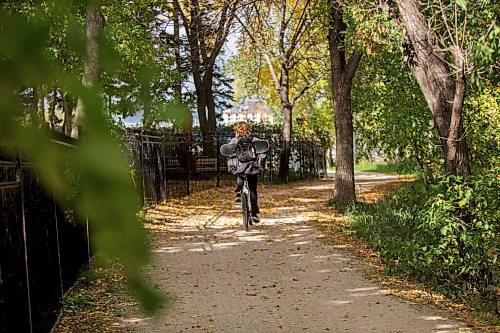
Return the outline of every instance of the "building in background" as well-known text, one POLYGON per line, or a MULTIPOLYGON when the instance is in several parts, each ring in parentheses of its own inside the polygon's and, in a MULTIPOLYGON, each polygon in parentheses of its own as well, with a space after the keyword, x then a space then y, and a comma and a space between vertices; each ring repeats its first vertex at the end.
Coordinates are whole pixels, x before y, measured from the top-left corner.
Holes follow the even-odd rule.
POLYGON ((260 99, 252 98, 247 98, 240 103, 236 104, 233 108, 223 111, 222 116, 222 121, 224 125, 228 126, 240 121, 245 121, 245 122, 261 124, 273 125, 273 119, 271 113, 267 104, 264 100, 260 99))

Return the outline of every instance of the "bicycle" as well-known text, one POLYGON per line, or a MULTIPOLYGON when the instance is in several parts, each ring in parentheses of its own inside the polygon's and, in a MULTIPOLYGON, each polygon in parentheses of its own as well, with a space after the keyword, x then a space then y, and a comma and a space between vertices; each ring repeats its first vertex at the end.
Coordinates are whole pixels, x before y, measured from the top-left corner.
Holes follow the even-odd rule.
POLYGON ((250 191, 248 181, 246 175, 240 175, 243 180, 243 184, 241 192, 241 206, 243 217, 243 224, 245 231, 249 231, 249 226, 252 225, 252 214, 251 216, 252 208, 251 202, 250 191))
MULTIPOLYGON (((249 231, 249 226, 253 224, 252 221, 252 210, 251 197, 250 190, 247 177, 245 174, 239 174, 243 180, 243 184, 241 192, 241 207, 243 215, 243 224, 245 231, 249 231)), ((227 143, 229 144, 224 144, 220 147, 220 151, 222 155, 232 158, 236 157, 237 145, 236 143, 227 143)), ((255 153, 260 154, 267 152, 269 148, 269 143, 264 140, 252 142, 253 148, 255 149, 255 153)))

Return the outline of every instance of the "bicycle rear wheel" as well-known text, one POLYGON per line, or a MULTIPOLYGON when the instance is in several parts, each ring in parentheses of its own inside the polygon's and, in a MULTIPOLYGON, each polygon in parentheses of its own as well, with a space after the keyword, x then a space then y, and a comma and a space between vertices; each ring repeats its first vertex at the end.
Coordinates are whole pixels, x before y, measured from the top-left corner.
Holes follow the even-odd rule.
POLYGON ((246 191, 242 191, 241 196, 242 204, 243 220, 243 224, 245 231, 249 231, 249 227, 251 219, 251 215, 249 203, 249 195, 246 191))

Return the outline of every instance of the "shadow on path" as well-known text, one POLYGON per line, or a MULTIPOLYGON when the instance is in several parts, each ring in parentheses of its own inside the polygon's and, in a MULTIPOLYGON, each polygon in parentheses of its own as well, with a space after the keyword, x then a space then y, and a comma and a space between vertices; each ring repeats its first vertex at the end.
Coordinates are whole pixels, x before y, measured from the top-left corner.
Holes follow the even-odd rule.
MULTIPOLYGON (((317 211, 332 196, 332 178, 281 185, 263 185, 259 188, 261 207, 261 223, 244 232, 241 228, 239 207, 233 201, 234 192, 229 188, 215 190, 182 199, 170 201, 150 211, 155 261, 148 273, 159 289, 171 296, 172 306, 153 318, 128 315, 121 324, 137 332, 370 332, 471 332, 463 324, 446 318, 445 314, 388 296, 388 292, 367 279, 359 269, 359 261, 346 251, 318 241, 319 232, 309 224, 318 218, 317 211)), ((396 179, 370 174, 361 174, 358 184, 368 187, 381 182, 396 179)))

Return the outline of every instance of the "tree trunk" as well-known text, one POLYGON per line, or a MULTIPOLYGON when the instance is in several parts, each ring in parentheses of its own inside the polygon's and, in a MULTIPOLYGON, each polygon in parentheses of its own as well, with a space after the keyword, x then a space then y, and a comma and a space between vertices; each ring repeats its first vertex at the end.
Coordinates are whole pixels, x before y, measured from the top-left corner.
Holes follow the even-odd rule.
POLYGON ((210 131, 215 134, 216 126, 216 110, 214 94, 213 87, 213 80, 211 76, 211 73, 210 75, 206 74, 206 91, 207 113, 207 123, 209 131, 210 131))
POLYGON ((214 94, 213 89, 213 84, 212 73, 208 74, 208 72, 205 77, 206 81, 207 81, 206 86, 207 110, 207 115, 208 135, 204 137, 204 144, 207 149, 205 155, 212 157, 215 157, 218 152, 215 147, 214 143, 215 143, 214 139, 217 127, 216 122, 216 110, 214 94))
POLYGON ((215 152, 213 144, 213 136, 216 131, 216 123, 215 102, 213 90, 213 79, 216 60, 229 33, 234 19, 239 1, 232 1, 228 3, 224 3, 218 12, 214 15, 209 6, 201 5, 202 1, 194 0, 183 3, 187 11, 184 11, 178 0, 174 0, 175 11, 181 16, 190 50, 190 61, 195 89, 196 90, 198 115, 203 138, 204 154, 213 156, 215 152))
MULTIPOLYGON (((173 3, 173 28, 174 50, 175 71, 177 75, 177 77, 174 83, 174 98, 175 102, 181 104, 183 103, 182 90, 182 65, 181 50, 180 27, 180 10, 177 2, 175 0, 173 3)), ((193 120, 192 116, 191 111, 187 108, 182 107, 183 116, 181 118, 181 123, 176 125, 178 130, 182 131, 189 141, 192 139, 192 134, 193 120)))
POLYGON ((204 84, 202 84, 196 88, 197 102, 197 109, 200 126, 200 129, 202 133, 208 133, 209 131, 207 116, 207 107, 206 92, 206 88, 204 84))
POLYGON ((203 155, 213 156, 213 134, 215 131, 215 127, 213 130, 209 125, 208 117, 209 109, 207 98, 208 91, 209 87, 205 85, 205 82, 203 82, 195 87, 197 96, 197 105, 198 117, 200 124, 200 129, 202 136, 203 155))
MULTIPOLYGON (((281 99, 283 119, 283 134, 282 132, 283 140, 282 149, 281 153, 280 158, 279 178, 283 179, 288 183, 289 169, 289 160, 291 153, 292 124, 292 105, 289 99, 289 75, 287 71, 283 69, 281 75, 280 99, 281 99)), ((286 65, 282 66, 285 67, 286 65)))
POLYGON ((353 124, 353 120, 351 106, 351 94, 352 80, 361 58, 361 54, 355 50, 346 63, 345 48, 345 32, 347 27, 343 19, 342 9, 336 1, 330 1, 329 14, 330 25, 328 35, 332 77, 332 86, 334 102, 334 115, 336 135, 336 163, 335 186, 335 200, 342 203, 347 203, 355 200, 354 159, 353 124))
POLYGON ((423 14, 419 10, 418 3, 413 0, 395 0, 398 6, 410 40, 416 56, 415 60, 409 62, 409 66, 416 78, 429 106, 433 114, 434 122, 441 140, 442 151, 445 159, 445 168, 450 175, 469 176, 471 168, 465 134, 463 128, 462 112, 465 93, 465 83, 463 53, 456 46, 452 50, 452 56, 456 68, 454 72, 448 68, 443 55, 435 52, 438 48, 434 41, 436 37, 426 24, 423 14))
POLYGON ((72 132, 72 122, 73 124, 72 118, 73 104, 69 99, 66 93, 64 93, 62 97, 62 104, 64 117, 63 126, 63 131, 66 136, 70 136, 72 132))
POLYGON ((39 116, 39 120, 42 126, 46 126, 45 103, 45 97, 46 89, 43 88, 43 86, 39 86, 41 87, 38 87, 38 106, 37 108, 39 116))
POLYGON ((38 128, 41 124, 41 120, 39 116, 39 93, 38 88, 35 84, 33 87, 33 91, 31 103, 30 112, 31 121, 32 125, 38 128))
POLYGON ((354 159, 353 130, 353 120, 351 108, 350 89, 350 85, 347 87, 338 87, 333 89, 337 91, 334 95, 334 113, 336 137, 336 162, 335 185, 335 200, 344 203, 355 201, 354 159))
POLYGON ((463 176, 468 176, 471 172, 471 168, 463 124, 462 114, 466 83, 465 81, 464 66, 465 66, 462 52, 458 47, 454 47, 452 51, 455 66, 458 70, 455 74, 455 91, 452 108, 449 134, 447 138, 447 143, 448 149, 446 157, 446 169, 453 174, 463 176))
POLYGON ((152 112, 151 103, 150 83, 149 78, 148 80, 144 80, 144 81, 141 87, 142 91, 141 98, 142 96, 143 106, 143 117, 142 121, 143 125, 143 128, 151 128, 153 123, 153 119, 151 117, 151 110, 152 112))
POLYGON ((213 156, 213 141, 212 139, 216 129, 215 120, 215 109, 213 99, 212 86, 212 82, 211 78, 213 73, 209 72, 214 67, 204 68, 203 67, 200 62, 200 51, 197 37, 190 37, 189 42, 191 51, 190 58, 191 62, 193 79, 196 93, 197 112, 200 125, 200 129, 202 133, 204 155, 213 156), (210 96, 211 94, 212 101, 210 101, 210 96))
POLYGON ((48 114, 49 125, 51 129, 55 129, 57 118, 55 112, 55 110, 57 102, 57 89, 53 89, 51 99, 49 103, 48 114))
POLYGON ((173 8, 173 16, 174 52, 175 66, 175 70, 177 74, 177 78, 174 84, 174 88, 175 100, 180 103, 182 102, 182 63, 180 50, 181 44, 180 37, 179 10, 177 2, 174 1, 173 8))
MULTIPOLYGON (((93 87, 98 83, 99 75, 99 64, 98 55, 99 53, 98 36, 104 29, 104 18, 98 6, 89 6, 86 10, 86 58, 84 64, 84 73, 82 81, 83 86, 88 87, 93 87)), ((71 131, 71 136, 74 138, 78 138, 81 134, 81 128, 83 125, 85 114, 85 106, 81 96, 78 100, 71 131)))

